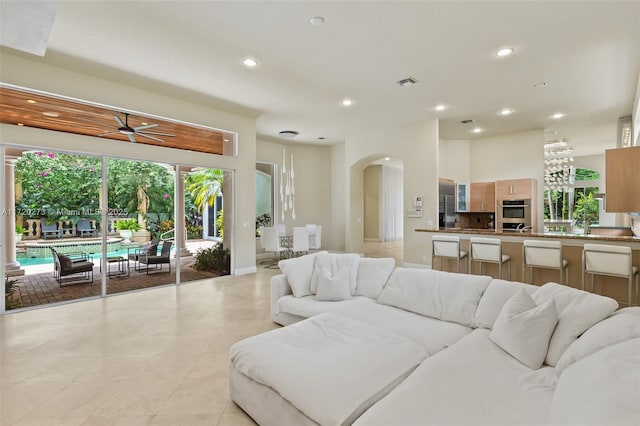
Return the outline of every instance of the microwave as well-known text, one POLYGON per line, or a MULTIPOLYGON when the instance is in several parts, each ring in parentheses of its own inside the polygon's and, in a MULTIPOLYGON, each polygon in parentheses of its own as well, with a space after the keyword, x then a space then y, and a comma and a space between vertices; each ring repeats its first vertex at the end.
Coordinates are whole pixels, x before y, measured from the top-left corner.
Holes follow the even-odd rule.
POLYGON ((523 200, 498 200, 498 221, 505 223, 522 223, 526 226, 531 226, 531 208, 529 199, 523 200))

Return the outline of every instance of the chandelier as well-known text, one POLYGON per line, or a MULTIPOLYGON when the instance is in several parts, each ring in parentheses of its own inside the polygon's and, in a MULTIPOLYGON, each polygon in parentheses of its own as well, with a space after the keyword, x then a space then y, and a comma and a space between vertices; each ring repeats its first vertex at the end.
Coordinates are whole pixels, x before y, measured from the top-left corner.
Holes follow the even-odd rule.
POLYGON ((554 190, 568 192, 572 187, 575 181, 575 168, 572 164, 574 160, 573 155, 573 148, 569 146, 566 138, 552 141, 545 142, 544 147, 544 189, 550 191, 554 190))
POLYGON ((290 166, 288 171, 286 165, 286 150, 283 148, 283 159, 280 183, 280 200, 282 208, 281 209, 281 219, 284 223, 285 217, 285 212, 290 210, 292 219, 296 220, 295 205, 295 185, 294 162, 293 153, 291 153, 291 157, 290 166))

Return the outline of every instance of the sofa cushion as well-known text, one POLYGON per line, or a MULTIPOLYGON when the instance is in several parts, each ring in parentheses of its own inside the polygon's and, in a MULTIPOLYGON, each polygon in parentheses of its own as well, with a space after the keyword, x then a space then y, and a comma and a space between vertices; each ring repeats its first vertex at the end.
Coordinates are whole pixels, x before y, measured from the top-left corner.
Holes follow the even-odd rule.
POLYGON ((311 294, 310 289, 311 278, 315 263, 316 256, 324 252, 318 252, 290 259, 282 260, 278 262, 278 266, 285 276, 291 287, 294 297, 303 297, 311 294))
POLYGON ((434 354, 452 345, 472 331, 470 327, 450 322, 442 321, 392 307, 376 303, 372 298, 357 296, 350 300, 338 302, 325 302, 316 300, 313 296, 298 298, 291 296, 284 296, 278 302, 278 312, 308 318, 326 312, 333 312, 357 320, 388 329, 408 338, 424 347, 429 354, 434 354))
POLYGON ((359 261, 356 290, 355 295, 367 296, 371 298, 377 298, 387 282, 388 279, 395 267, 395 260, 392 258, 361 258, 359 261))
POLYGON ((349 280, 350 269, 347 266, 340 269, 333 275, 328 271, 326 267, 322 266, 320 268, 318 285, 315 299, 321 301, 337 301, 348 300, 352 298, 350 289, 349 280))
POLYGON ((312 271, 310 286, 310 291, 312 294, 316 294, 320 273, 320 267, 325 267, 333 276, 339 270, 343 268, 349 269, 348 279, 349 278, 350 293, 354 295, 355 293, 359 261, 361 257, 357 254, 349 253, 329 253, 325 251, 318 254, 315 260, 315 265, 312 271))
POLYGON ((640 422, 640 338, 635 338, 602 349, 569 366, 559 378, 553 398, 548 421, 549 425, 617 425, 637 426, 640 422))
POLYGON ((555 366, 563 352, 583 333, 589 328, 606 317, 618 308, 618 303, 613 299, 579 290, 566 286, 551 282, 542 286, 531 296, 538 306, 554 298, 559 319, 558 324, 551 338, 545 364, 555 366))
POLYGON ((591 327, 573 343, 572 343, 562 355, 556 365, 556 372, 559 376, 570 365, 606 347, 634 338, 640 337, 640 307, 629 307, 615 312, 607 318, 591 327))
POLYGON ((524 289, 521 289, 505 303, 489 335, 490 339, 506 352, 531 369, 537 369, 541 367, 546 356, 551 335, 558 321, 554 300, 549 300, 538 307, 533 300, 524 289))
POLYGON ((354 424, 360 426, 419 425, 423 426, 466 425, 480 426, 543 425, 547 419, 557 377, 552 367, 545 367, 532 371, 503 351, 488 339, 489 330, 476 329, 453 346, 424 360, 418 368, 403 382, 359 418, 354 424))
POLYGON ((491 277, 452 273, 427 269, 401 268, 396 268, 391 275, 387 284, 377 299, 379 303, 397 307, 426 316, 469 326, 473 325, 475 312, 482 295, 491 280, 491 277))
POLYGON ((538 290, 538 286, 517 282, 507 281, 499 279, 493 279, 485 291, 480 301, 475 315, 474 322, 475 327, 491 329, 504 305, 519 289, 524 289, 529 295, 538 290))

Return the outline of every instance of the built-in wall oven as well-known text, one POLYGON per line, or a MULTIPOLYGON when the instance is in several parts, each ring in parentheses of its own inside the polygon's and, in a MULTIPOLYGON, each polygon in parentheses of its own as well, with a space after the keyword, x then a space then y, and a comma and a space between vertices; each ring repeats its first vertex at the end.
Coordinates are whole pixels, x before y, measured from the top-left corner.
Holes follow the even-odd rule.
POLYGON ((532 225, 531 220, 531 204, 529 199, 523 199, 521 200, 498 200, 498 205, 497 220, 498 230, 504 232, 530 230, 532 225))

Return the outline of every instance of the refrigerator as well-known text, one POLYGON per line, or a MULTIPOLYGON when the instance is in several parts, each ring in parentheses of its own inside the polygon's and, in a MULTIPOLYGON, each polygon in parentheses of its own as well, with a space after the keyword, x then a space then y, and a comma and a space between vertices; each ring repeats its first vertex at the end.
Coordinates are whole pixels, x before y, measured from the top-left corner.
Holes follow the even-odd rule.
POLYGON ((439 228, 454 228, 457 217, 456 212, 456 191, 455 184, 441 183, 439 185, 439 228))

